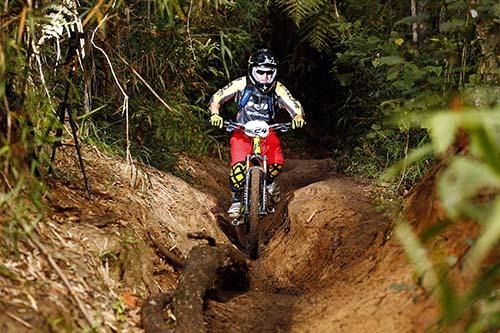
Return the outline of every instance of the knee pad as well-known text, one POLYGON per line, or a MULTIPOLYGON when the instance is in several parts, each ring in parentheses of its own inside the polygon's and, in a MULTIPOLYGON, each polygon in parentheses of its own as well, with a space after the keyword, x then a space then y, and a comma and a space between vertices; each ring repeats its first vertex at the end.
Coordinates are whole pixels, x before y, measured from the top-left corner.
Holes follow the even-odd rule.
POLYGON ((276 177, 281 173, 283 168, 283 164, 273 163, 275 164, 272 164, 268 165, 268 179, 269 183, 273 182, 276 177))
POLYGON ((230 173, 230 185, 233 191, 238 191, 242 190, 245 182, 245 178, 246 166, 243 162, 236 162, 232 167, 230 173))

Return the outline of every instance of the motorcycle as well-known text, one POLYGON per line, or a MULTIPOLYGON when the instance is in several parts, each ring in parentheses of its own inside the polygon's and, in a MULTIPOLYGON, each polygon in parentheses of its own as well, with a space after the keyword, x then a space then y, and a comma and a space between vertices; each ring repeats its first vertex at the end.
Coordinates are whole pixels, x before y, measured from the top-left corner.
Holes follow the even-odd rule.
POLYGON ((258 255, 260 234, 260 219, 270 213, 274 212, 274 207, 269 204, 268 194, 266 189, 268 168, 267 161, 267 157, 262 155, 262 140, 268 136, 272 129, 281 133, 289 131, 292 123, 278 123, 270 125, 264 121, 258 120, 254 120, 243 124, 231 121, 224 121, 224 126, 228 132, 239 130, 252 139, 252 149, 251 153, 247 155, 245 160, 246 166, 245 181, 243 191, 243 195, 240 216, 233 219, 232 224, 238 229, 237 232, 241 242, 241 232, 247 237, 247 249, 252 258, 256 259, 258 255))

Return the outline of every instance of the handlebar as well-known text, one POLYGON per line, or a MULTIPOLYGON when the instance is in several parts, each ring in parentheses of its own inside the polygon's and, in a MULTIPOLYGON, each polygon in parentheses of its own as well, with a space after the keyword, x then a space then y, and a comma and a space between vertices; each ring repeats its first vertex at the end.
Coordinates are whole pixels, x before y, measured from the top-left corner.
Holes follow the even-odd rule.
MULTIPOLYGON (((245 124, 232 121, 223 121, 223 126, 228 132, 232 132, 239 129, 244 128, 245 124)), ((292 126, 292 125, 291 121, 287 123, 277 123, 269 125, 270 128, 280 132, 283 133, 287 132, 292 126)))

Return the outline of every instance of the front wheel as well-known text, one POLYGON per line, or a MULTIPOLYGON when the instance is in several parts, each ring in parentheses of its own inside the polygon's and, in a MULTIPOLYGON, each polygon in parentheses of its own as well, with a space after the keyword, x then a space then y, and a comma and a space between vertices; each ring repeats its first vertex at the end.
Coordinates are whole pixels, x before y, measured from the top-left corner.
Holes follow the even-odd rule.
POLYGON ((250 176, 249 201, 249 208, 248 225, 249 229, 248 240, 248 247, 249 253, 251 258, 256 259, 258 255, 260 233, 259 228, 259 219, 260 191, 262 172, 257 168, 252 168, 250 176))

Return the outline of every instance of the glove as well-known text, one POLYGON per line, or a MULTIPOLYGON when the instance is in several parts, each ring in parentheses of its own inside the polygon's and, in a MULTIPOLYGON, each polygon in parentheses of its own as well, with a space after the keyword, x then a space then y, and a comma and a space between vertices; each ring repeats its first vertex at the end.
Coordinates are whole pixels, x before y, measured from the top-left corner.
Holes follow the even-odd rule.
POLYGON ((297 115, 293 118, 292 123, 292 129, 302 128, 305 122, 302 115, 297 115))
POLYGON ((217 127, 222 128, 223 126, 223 119, 220 115, 216 114, 212 114, 210 118, 210 124, 217 127))

